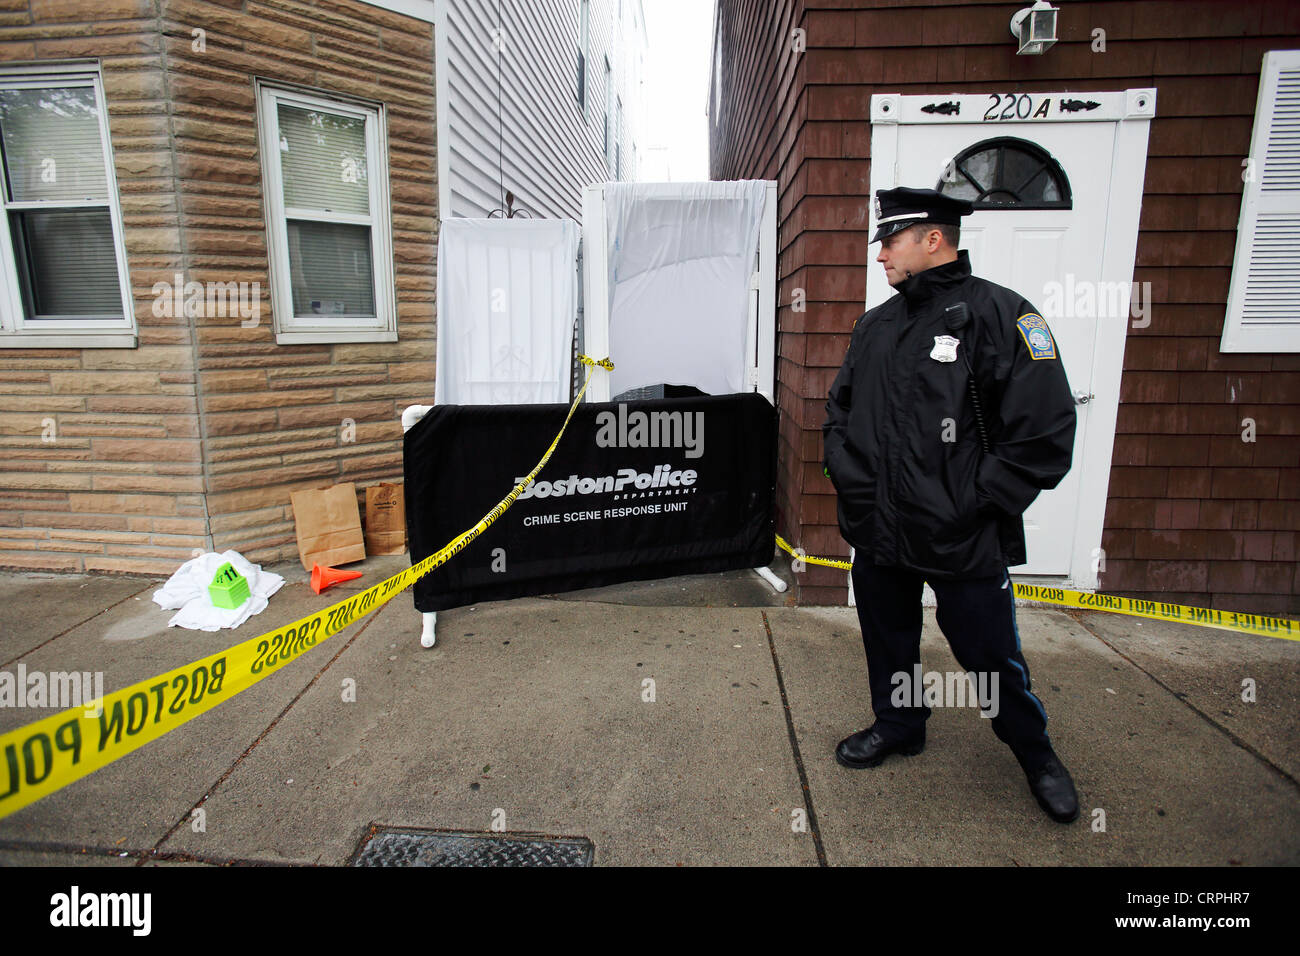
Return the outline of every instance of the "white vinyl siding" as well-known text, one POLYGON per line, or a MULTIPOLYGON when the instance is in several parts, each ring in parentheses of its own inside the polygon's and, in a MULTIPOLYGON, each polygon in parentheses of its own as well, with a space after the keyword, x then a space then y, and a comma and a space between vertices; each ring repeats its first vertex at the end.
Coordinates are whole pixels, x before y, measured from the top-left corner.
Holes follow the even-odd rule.
POLYGON ((1300 51, 1269 51, 1264 57, 1250 155, 1244 170, 1244 192, 1221 348, 1222 352, 1300 352, 1300 51))
POLYGON ((396 314, 392 263, 384 115, 382 106, 331 98, 259 83, 258 106, 272 299, 277 341, 283 344, 396 340, 396 314))
POLYGON ((0 227, 0 347, 135 347, 136 327, 129 287, 120 213, 101 79, 97 67, 85 63, 0 70, 0 142, 4 215, 0 227))
MULTIPOLYGON (((542 218, 567 217, 580 221, 582 188, 613 178, 613 142, 606 157, 606 130, 614 123, 615 97, 623 94, 616 28, 616 0, 500 0, 500 51, 492 43, 498 25, 498 0, 439 0, 435 36, 437 56, 440 217, 483 217, 504 206, 504 192, 514 193, 516 206, 542 218), (575 97, 575 51, 579 48, 584 58, 584 92, 575 97), (612 65, 610 82, 605 81, 605 61, 612 65), (584 6, 587 26, 585 43, 582 36, 584 6)), ((629 51, 640 50, 645 40, 631 36, 641 23, 624 16, 625 45, 629 51)), ((635 101, 623 96, 627 122, 636 124, 635 101)), ((624 171, 634 167, 624 156, 624 171)))

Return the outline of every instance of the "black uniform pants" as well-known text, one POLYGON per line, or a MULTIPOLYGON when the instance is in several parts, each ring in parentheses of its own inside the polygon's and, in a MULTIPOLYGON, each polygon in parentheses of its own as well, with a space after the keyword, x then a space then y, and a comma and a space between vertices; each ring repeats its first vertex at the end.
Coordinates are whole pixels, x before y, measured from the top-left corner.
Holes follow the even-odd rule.
MULTIPOLYGON (((938 624, 963 670, 977 674, 976 685, 995 692, 996 715, 990 721, 994 731, 1011 749, 1026 771, 1039 767, 1052 755, 1043 705, 1031 691, 1029 669, 1021 652, 1009 572, 990 577, 929 581, 936 595, 938 624)), ((895 693, 902 684, 894 675, 905 674, 910 682, 920 667, 923 576, 905 569, 874 565, 867 559, 854 562, 852 573, 856 604, 862 630, 877 728, 889 742, 920 733, 932 710, 923 703, 921 688, 908 685, 915 693, 895 693)))

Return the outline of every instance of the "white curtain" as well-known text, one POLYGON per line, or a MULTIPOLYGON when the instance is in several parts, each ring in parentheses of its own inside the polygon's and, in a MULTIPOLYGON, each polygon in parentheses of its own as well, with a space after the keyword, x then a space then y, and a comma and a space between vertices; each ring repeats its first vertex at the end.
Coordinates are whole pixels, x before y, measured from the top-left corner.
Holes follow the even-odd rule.
POLYGON ((572 339, 578 299, 577 278, 578 224, 570 219, 443 219, 438 242, 437 279, 437 354, 435 402, 439 404, 519 404, 569 402, 572 339))
POLYGON ((671 184, 672 195, 660 184, 612 183, 606 186, 610 300, 609 349, 616 368, 611 374, 611 395, 654 384, 692 385, 711 395, 746 391, 745 370, 753 361, 745 352, 751 293, 750 280, 755 267, 765 192, 762 180, 671 184))

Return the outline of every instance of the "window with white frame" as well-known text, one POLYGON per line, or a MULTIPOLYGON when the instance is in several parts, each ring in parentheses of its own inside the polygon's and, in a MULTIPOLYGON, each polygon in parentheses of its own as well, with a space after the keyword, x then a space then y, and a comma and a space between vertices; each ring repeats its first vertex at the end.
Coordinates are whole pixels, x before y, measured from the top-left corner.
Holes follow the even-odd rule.
POLYGON ((1300 352, 1300 50, 1266 52, 1263 60, 1250 155, 1242 164, 1243 196, 1221 348, 1222 352, 1300 352))
POLYGON ((2 154, 4 222, 0 229, 0 347, 135 347, 136 333, 102 84, 96 64, 72 63, 0 69, 0 150, 2 154))
POLYGON ((384 107, 258 82, 258 106, 272 299, 277 341, 282 344, 397 340, 391 244, 384 107))

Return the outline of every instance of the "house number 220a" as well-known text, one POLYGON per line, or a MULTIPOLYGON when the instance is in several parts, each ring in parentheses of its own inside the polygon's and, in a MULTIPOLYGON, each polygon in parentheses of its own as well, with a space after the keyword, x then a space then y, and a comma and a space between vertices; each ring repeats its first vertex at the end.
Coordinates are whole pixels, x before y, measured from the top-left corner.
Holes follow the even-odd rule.
POLYGON ((1050 97, 1043 97, 1035 109, 1034 98, 1029 94, 989 94, 990 104, 983 117, 983 121, 1011 121, 1047 117, 1051 101, 1050 97))

